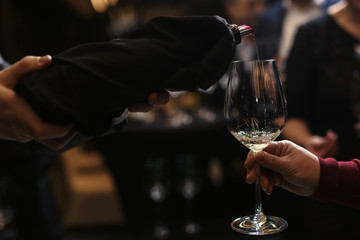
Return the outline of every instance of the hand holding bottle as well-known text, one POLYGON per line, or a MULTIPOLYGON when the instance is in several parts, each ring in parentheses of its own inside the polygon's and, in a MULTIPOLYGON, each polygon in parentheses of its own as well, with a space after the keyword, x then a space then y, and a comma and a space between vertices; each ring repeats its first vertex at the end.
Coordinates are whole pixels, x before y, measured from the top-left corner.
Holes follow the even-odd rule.
POLYGON ((4 139, 22 142, 27 142, 33 140, 37 140, 48 146, 56 149, 59 146, 53 142, 46 142, 51 139, 60 138, 66 142, 72 138, 71 129, 71 124, 66 124, 62 125, 49 123, 44 121, 38 116, 24 99, 19 95, 15 93, 13 89, 23 77, 34 71, 46 68, 51 64, 51 57, 49 56, 38 57, 34 56, 27 56, 4 70, 0 71, 0 107, 1 111, 0 118, 0 139, 4 139))

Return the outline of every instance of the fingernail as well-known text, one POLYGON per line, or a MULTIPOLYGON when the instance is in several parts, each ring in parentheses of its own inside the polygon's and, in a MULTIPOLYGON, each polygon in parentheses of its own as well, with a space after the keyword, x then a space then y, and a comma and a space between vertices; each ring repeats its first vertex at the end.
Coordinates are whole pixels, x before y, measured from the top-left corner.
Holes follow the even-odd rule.
POLYGON ((246 177, 246 179, 245 179, 248 184, 252 184, 254 182, 250 180, 246 177))
POLYGON ((44 64, 42 63, 47 63, 48 62, 52 59, 50 55, 45 55, 39 58, 39 63, 44 64))
POLYGON ((270 194, 268 189, 267 188, 263 188, 262 186, 262 190, 268 195, 270 194))

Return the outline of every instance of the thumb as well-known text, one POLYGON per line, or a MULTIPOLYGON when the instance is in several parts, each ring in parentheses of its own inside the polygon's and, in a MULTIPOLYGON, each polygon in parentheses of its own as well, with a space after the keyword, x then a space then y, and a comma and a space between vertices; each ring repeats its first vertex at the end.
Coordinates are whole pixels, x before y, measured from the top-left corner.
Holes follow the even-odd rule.
POLYGON ((338 137, 336 133, 332 130, 328 130, 326 135, 325 138, 326 140, 331 141, 336 141, 338 137))
POLYGON ((0 80, 0 84, 6 86, 10 88, 12 88, 24 77, 28 74, 34 71, 36 71, 44 68, 50 65, 52 60, 52 59, 50 55, 46 55, 41 57, 37 56, 27 56, 23 58, 9 67, 4 70, 3 71, 3 76, 0 80))

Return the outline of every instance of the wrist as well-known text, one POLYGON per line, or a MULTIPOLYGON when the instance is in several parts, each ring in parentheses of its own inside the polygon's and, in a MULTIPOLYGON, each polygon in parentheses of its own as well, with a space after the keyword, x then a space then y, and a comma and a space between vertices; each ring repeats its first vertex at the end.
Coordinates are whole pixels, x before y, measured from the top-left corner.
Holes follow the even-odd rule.
POLYGON ((332 158, 328 158, 324 159, 320 157, 318 157, 319 166, 319 170, 318 179, 317 185, 314 185, 314 190, 311 196, 311 197, 320 201, 328 201, 332 199, 334 194, 334 193, 339 190, 336 188, 338 180, 338 175, 339 167, 336 160, 332 158))

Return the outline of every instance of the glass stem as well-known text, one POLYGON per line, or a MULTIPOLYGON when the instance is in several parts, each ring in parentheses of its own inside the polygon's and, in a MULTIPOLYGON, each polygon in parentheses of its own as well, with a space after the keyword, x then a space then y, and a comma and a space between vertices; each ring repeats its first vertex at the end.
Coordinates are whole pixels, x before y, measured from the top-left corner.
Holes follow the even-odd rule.
POLYGON ((260 166, 259 164, 255 164, 256 177, 256 181, 255 198, 255 210, 254 219, 255 221, 259 221, 261 222, 266 220, 266 218, 262 211, 261 193, 260 174, 260 166))

